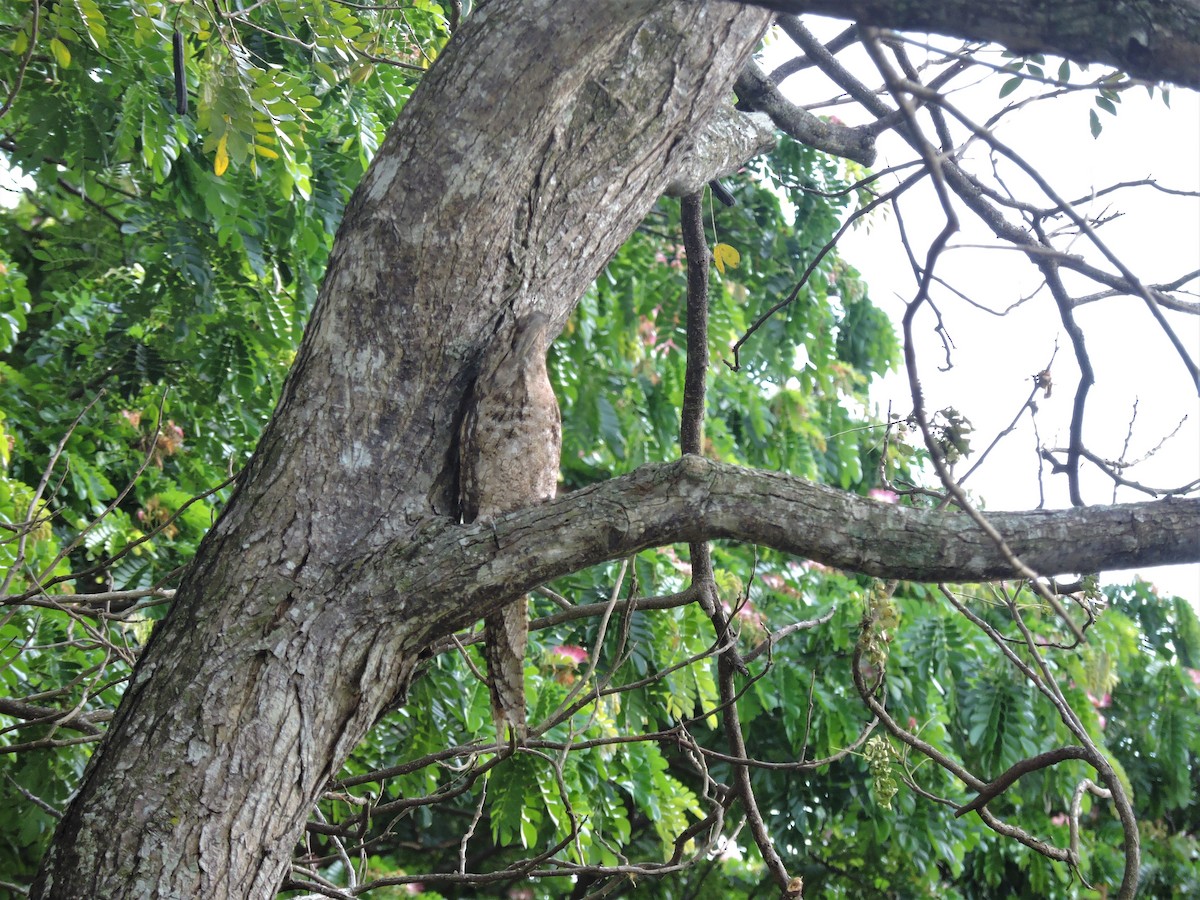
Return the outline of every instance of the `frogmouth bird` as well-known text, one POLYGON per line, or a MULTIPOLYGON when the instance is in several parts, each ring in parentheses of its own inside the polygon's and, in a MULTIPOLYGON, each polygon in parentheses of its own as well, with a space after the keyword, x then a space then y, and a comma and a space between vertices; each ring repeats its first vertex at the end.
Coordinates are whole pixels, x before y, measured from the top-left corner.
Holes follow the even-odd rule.
MULTIPOLYGON (((487 519, 552 498, 556 492, 561 446, 560 411, 546 369, 546 352, 552 338, 549 319, 543 313, 532 313, 518 320, 509 337, 501 334, 486 352, 468 403, 460 434, 460 506, 464 523, 487 519)), ((524 683, 524 659, 528 632, 527 597, 520 597, 485 618, 484 647, 493 715, 500 741, 518 741, 526 735, 524 683)))

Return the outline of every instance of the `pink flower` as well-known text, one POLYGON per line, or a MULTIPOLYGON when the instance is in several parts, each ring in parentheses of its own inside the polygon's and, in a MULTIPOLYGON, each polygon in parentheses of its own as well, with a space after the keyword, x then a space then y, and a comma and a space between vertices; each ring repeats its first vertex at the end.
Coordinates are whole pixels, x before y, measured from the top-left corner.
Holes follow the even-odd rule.
POLYGON ((657 331, 655 323, 652 318, 644 316, 640 318, 638 329, 639 335, 645 347, 653 348, 657 341, 657 331))
POLYGON ((588 652, 582 647, 575 645, 559 645, 552 648, 550 652, 552 657, 560 657, 566 662, 576 665, 588 659, 588 652))
POLYGON ((880 502, 895 504, 898 500, 898 496, 894 491, 878 488, 873 488, 868 491, 868 497, 880 502))
POLYGON ((574 684, 577 679, 577 670, 580 664, 588 659, 588 653, 584 648, 573 645, 558 645, 551 649, 547 655, 554 679, 560 684, 567 686, 574 684))
POLYGON ((736 617, 743 623, 747 625, 756 631, 765 631, 765 618, 763 614, 755 608, 752 603, 747 602, 737 612, 736 617))

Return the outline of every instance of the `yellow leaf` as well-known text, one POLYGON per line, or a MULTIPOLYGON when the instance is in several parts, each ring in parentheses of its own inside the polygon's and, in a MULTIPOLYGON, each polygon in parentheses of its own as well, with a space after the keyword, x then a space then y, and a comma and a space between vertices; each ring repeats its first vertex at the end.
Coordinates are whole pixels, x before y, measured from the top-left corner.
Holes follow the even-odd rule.
POLYGON ((717 243, 712 250, 714 262, 719 272, 724 274, 726 265, 732 268, 737 268, 740 263, 740 254, 733 246, 722 243, 717 243))
POLYGON ((24 31, 19 31, 12 45, 12 52, 17 55, 23 55, 28 48, 29 44, 29 35, 24 31))
POLYGON ((63 68, 69 67, 71 60, 71 55, 67 47, 59 38, 55 37, 50 40, 49 45, 54 56, 59 65, 63 68))
POLYGON ((270 159, 275 160, 279 159, 279 154, 273 150, 265 146, 257 144, 253 144, 252 147, 253 152, 258 155, 270 159))
POLYGON ((227 143, 228 133, 224 133, 219 140, 217 147, 214 165, 214 173, 219 177, 223 176, 229 165, 229 157, 227 147, 227 143))

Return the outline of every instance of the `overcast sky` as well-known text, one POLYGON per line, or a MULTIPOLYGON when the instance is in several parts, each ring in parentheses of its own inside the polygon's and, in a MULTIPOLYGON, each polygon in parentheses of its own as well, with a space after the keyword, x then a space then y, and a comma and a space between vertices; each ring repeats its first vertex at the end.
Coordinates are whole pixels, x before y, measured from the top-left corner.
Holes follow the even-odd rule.
MULTIPOLYGON (((1180 360, 1140 299, 1124 297, 1093 303, 1078 312, 1098 380, 1090 396, 1085 440, 1090 449, 1108 459, 1139 459, 1177 430, 1145 463, 1126 473, 1133 480, 1158 487, 1174 487, 1200 477, 1200 401, 1180 360), (1137 414, 1127 451, 1125 443, 1136 402, 1137 414)), ((1058 448, 1066 443, 1078 369, 1049 294, 1045 290, 1004 318, 974 309, 945 292, 936 295, 955 347, 949 372, 938 372, 945 358, 931 312, 918 319, 923 384, 928 410, 954 406, 975 424, 972 448, 982 449, 1010 423, 1030 393, 1032 376, 1049 362, 1058 341, 1052 398, 1038 400, 1040 445, 1058 448)), ((1037 166, 1061 195, 1074 200, 1113 183, 1152 178, 1166 188, 1200 192, 1200 94, 1173 89, 1170 108, 1138 88, 1125 92, 1116 117, 1100 112, 1104 128, 1098 140, 1091 136, 1087 119, 1094 92, 1031 105, 996 127, 999 138, 1037 166)), ((1145 283, 1165 282, 1200 268, 1200 200, 1137 186, 1107 199, 1102 208, 1124 215, 1100 229, 1101 237, 1145 283)), ((996 241, 966 213, 959 214, 964 226, 936 270, 977 302, 1001 310, 1033 292, 1040 282, 1035 270, 1013 251, 994 249, 996 241)), ((966 486, 991 509, 1030 509, 1040 503, 1038 445, 1027 413, 966 486)), ((865 275, 873 300, 898 321, 916 286, 891 216, 877 216, 868 228, 850 233, 841 254, 865 275)), ((903 200, 904 224, 920 255, 944 222, 931 189, 903 200)), ((1200 565, 1147 570, 1141 574, 1164 590, 1200 601, 1200 565)), ((1002 75, 953 97, 955 104, 981 123, 999 108, 1002 75)), ((884 412, 889 402, 902 417, 911 410, 906 372, 887 377, 873 394, 884 412)), ((784 84, 795 101, 807 104, 837 93, 827 81, 797 78, 784 84)), ((876 170, 913 159, 914 153, 890 134, 881 139, 876 170)), ((1171 313, 1171 323, 1196 360, 1200 355, 1200 320, 1171 313)), ((1113 486, 1092 469, 1082 483, 1086 503, 1112 503, 1113 486)), ((1041 472, 1047 507, 1069 507, 1065 477, 1041 472)), ((1009 170, 1004 179, 1016 194, 1026 193, 1028 182, 1009 170)), ((828 111, 855 125, 855 107, 843 106, 828 111)), ((972 169, 985 177, 991 170, 986 158, 978 157, 972 169)), ((1094 66, 1086 76, 1075 71, 1073 81, 1097 77, 1105 70, 1094 66)), ((1022 100, 1037 89, 1023 87, 1005 100, 1022 100)), ((1101 259, 1080 240, 1070 250, 1101 259)), ((1117 500, 1150 499, 1124 488, 1117 500)), ((831 22, 819 35, 830 37, 845 25, 831 22)), ((1130 573, 1105 573, 1108 581, 1127 580, 1130 573)), ((1045 67, 1053 75, 1057 60, 1045 67)))

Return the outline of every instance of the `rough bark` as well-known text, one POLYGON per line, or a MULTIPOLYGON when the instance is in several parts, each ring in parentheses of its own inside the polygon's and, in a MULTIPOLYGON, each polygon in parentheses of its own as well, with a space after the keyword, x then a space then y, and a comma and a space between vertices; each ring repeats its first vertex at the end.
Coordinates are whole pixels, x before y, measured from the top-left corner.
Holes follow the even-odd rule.
MULTIPOLYGON (((553 575, 655 543, 725 536, 757 541, 862 571, 930 578, 995 576, 1008 571, 960 516, 899 511, 766 473, 741 473, 693 459, 636 474, 475 528, 455 525, 455 439, 467 389, 498 321, 542 309, 557 323, 664 189, 699 156, 690 152, 768 21, 766 11, 734 4, 637 0, 491 0, 467 20, 407 106, 347 209, 320 298, 275 415, 227 510, 204 542, 166 618, 155 630, 104 742, 94 756, 33 889, 35 898, 272 897, 316 796, 386 704, 407 686, 423 646, 553 575)), ((1133 508, 996 519, 1034 566, 1050 572, 1158 560, 1180 534, 1133 508), (1081 554, 1094 529, 1097 552, 1081 554)), ((1191 501, 1153 507, 1173 523, 1198 518, 1191 501)))
MULTIPOLYGON (((484 609, 559 576, 651 547, 726 537, 767 546, 830 566, 881 577, 932 581, 977 582, 1012 577, 1012 564, 965 513, 914 509, 867 499, 781 473, 751 470, 690 456, 671 464, 644 466, 634 472, 472 528, 444 525, 431 529, 417 541, 398 544, 369 558, 346 563, 352 578, 375 585, 373 596, 380 613, 405 594, 423 596, 431 639, 478 619, 477 609, 462 610, 459 597, 472 597, 484 609)), ((1179 499, 1076 509, 988 513, 988 518, 1026 565, 1046 576, 1192 561, 1200 559, 1200 498, 1179 499)))
POLYGON ((456 508, 454 441, 468 384, 498 320, 540 308, 560 325, 578 297, 689 159, 693 140, 729 96, 732 81, 770 19, 765 11, 722 3, 666 4, 645 0, 491 0, 467 20, 407 105, 347 208, 317 305, 275 414, 229 506, 204 542, 170 610, 151 638, 106 739, 95 754, 34 885, 33 896, 63 898, 190 896, 247 898, 273 896, 319 790, 388 702, 407 685, 428 629, 425 594, 379 593, 344 562, 408 543, 424 528, 446 523, 456 508))
POLYGON ((961 0, 749 0, 759 6, 786 13, 816 13, 897 30, 933 32, 954 37, 998 43, 1016 52, 1056 54, 1082 63, 1106 63, 1139 78, 1200 89, 1200 5, 1194 0, 1131 0, 1115 3, 1110 0, 1063 0, 1049 3, 1042 0, 1005 0, 999 3, 961 0))

